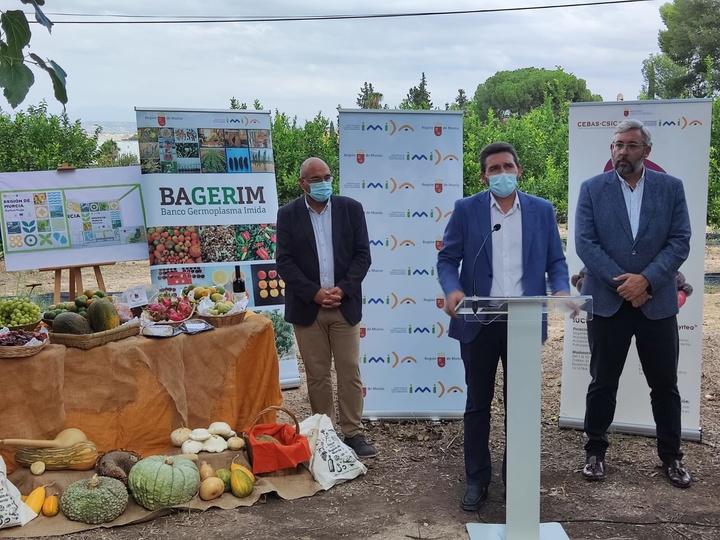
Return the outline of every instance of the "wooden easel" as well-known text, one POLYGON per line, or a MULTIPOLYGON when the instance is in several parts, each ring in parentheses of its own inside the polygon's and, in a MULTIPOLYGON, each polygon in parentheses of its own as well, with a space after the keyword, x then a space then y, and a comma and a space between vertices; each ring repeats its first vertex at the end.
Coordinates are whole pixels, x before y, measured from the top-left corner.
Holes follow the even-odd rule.
POLYGON ((68 270, 69 274, 68 278, 69 284, 69 300, 73 301, 75 297, 82 294, 84 290, 82 279, 82 269, 92 267, 96 278, 99 289, 107 293, 106 287, 102 275, 100 267, 115 264, 115 262, 105 262, 101 263, 95 263, 88 265, 77 265, 61 267, 45 268, 38 269, 41 271, 54 271, 54 304, 60 303, 61 293, 62 270, 68 270))

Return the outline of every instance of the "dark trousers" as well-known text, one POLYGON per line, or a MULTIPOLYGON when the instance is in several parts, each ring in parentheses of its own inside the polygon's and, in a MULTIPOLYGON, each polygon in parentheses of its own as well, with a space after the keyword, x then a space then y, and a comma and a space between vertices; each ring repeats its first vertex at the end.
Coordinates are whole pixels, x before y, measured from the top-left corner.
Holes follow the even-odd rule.
MULTIPOLYGON (((504 374, 503 381, 503 403, 506 408, 507 386, 507 323, 503 321, 491 323, 484 327, 471 343, 460 343, 461 355, 465 369, 465 379, 467 390, 466 408, 464 414, 464 451, 466 478, 468 484, 488 486, 491 479, 491 458, 489 444, 491 405, 494 396, 496 373, 499 359, 502 361, 504 374)), ((503 457, 502 477, 504 482, 506 477, 505 457, 503 457)))
POLYGON ((658 320, 647 319, 639 308, 633 308, 629 302, 624 302, 618 312, 609 317, 596 316, 587 323, 589 344, 591 353, 590 372, 592 379, 588 387, 584 428, 588 440, 585 446, 586 456, 594 455, 604 458, 609 443, 606 433, 614 418, 617 391, 631 341, 634 335, 640 362, 649 388, 653 416, 656 426, 658 455, 665 464, 674 459, 683 459, 680 448, 681 434, 681 401, 677 384, 679 342, 676 316, 658 320))

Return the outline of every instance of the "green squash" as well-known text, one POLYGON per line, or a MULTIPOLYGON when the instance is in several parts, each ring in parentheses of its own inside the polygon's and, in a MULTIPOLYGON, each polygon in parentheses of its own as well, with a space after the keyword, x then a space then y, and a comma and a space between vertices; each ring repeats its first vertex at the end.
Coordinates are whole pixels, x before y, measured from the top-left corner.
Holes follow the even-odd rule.
POLYGON ((53 320, 52 327, 52 332, 63 334, 89 334, 93 332, 87 320, 78 313, 68 311, 59 313, 53 320))
POLYGON ((131 494, 136 502, 147 509, 152 511, 173 506, 184 503, 190 500, 197 494, 200 484, 200 477, 198 467, 189 459, 173 456, 151 456, 140 461, 133 466, 128 477, 128 486, 131 494))
POLYGON ((127 490, 122 482, 117 479, 95 475, 90 479, 83 479, 70 484, 63 493, 60 502, 60 507, 67 518, 74 521, 78 521, 88 524, 99 524, 113 521, 125 511, 129 499, 127 490))

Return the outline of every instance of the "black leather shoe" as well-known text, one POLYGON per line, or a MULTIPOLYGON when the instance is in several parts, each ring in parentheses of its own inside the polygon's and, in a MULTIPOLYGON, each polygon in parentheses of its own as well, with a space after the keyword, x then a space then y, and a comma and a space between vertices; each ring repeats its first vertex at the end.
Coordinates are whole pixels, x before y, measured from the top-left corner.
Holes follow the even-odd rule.
POLYGON ((590 481, 599 481, 605 479, 605 472, 604 459, 597 456, 590 456, 586 458, 586 463, 582 472, 584 478, 590 481))
POLYGON ((675 487, 682 488, 688 488, 691 484, 691 477, 680 460, 673 460, 668 463, 663 464, 663 468, 669 480, 675 487))
POLYGON ((488 498, 488 491, 487 486, 483 486, 475 484, 469 484, 461 501, 461 508, 466 511, 478 511, 480 508, 488 498))

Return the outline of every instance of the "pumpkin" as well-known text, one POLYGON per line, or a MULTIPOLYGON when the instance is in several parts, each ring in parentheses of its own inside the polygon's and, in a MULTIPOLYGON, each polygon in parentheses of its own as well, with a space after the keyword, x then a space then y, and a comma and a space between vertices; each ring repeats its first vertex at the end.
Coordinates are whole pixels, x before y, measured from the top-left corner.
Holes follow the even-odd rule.
POLYGON ((57 495, 53 493, 53 495, 46 497, 43 503, 42 508, 42 514, 47 517, 52 517, 56 516, 59 512, 59 501, 57 495))
POLYGON ((88 524, 99 524, 113 521, 125 511, 129 499, 127 490, 122 482, 114 478, 95 475, 90 479, 79 480, 70 484, 63 493, 60 502, 61 509, 67 518, 74 521, 78 521, 88 524))
POLYGON ((43 462, 45 465, 45 470, 89 470, 95 467, 95 464, 98 457, 98 452, 96 446, 90 441, 75 443, 65 448, 40 448, 20 446, 16 448, 15 455, 15 461, 20 465, 26 467, 30 467, 36 462, 43 462))
POLYGON ((253 483, 246 473, 239 469, 237 469, 231 472, 231 490, 234 496, 241 498, 249 496, 253 490, 253 483))
POLYGON ((53 324, 52 329, 54 333, 71 334, 88 334, 92 333, 91 327, 87 320, 82 316, 80 314, 68 311, 58 314, 53 320, 53 324))
POLYGON ((151 456, 140 461, 132 467, 128 476, 128 486, 135 501, 147 509, 152 511, 184 503, 190 500, 197 494, 200 483, 200 478, 197 466, 190 460, 173 456, 151 456))
POLYGON ((244 472, 250 479, 254 483, 257 481, 253 473, 246 467, 234 461, 240 457, 239 455, 234 457, 231 463, 230 470, 233 471, 238 469, 244 472))
POLYGON ((35 514, 39 514, 40 513, 45 500, 46 494, 45 488, 53 484, 50 484, 42 486, 36 488, 29 494, 24 502, 30 507, 35 514))
POLYGON ((109 299, 99 298, 93 301, 91 305, 87 308, 88 321, 90 326, 94 332, 98 332, 110 330, 117 328, 120 324, 120 319, 117 309, 109 299))
POLYGON ((115 478, 127 485, 127 475, 133 466, 143 458, 135 452, 121 449, 113 449, 99 456, 96 462, 95 467, 98 475, 115 478))

